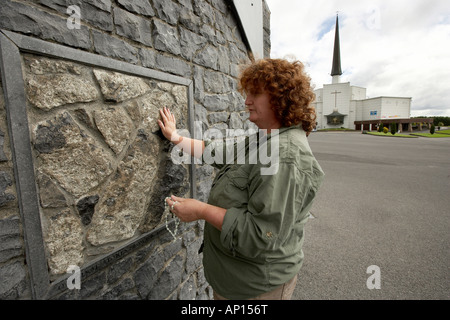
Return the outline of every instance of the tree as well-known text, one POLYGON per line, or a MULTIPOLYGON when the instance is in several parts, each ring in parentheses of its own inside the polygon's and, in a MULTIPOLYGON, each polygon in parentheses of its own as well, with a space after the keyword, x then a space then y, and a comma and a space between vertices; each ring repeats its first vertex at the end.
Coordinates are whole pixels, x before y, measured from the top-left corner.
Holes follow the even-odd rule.
POLYGON ((378 128, 378 132, 381 132, 379 133, 383 132, 384 127, 383 123, 380 123, 378 128))
POLYGON ((397 124, 395 123, 391 123, 391 134, 394 135, 395 135, 395 134, 397 131, 397 124))
POLYGON ((435 132, 435 126, 433 123, 430 128, 430 134, 434 134, 435 132))

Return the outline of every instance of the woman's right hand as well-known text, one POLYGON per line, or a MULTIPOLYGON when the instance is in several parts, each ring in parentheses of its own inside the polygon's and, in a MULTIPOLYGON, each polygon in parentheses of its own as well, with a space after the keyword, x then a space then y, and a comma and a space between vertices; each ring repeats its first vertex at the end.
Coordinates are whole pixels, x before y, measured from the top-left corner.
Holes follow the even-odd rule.
POLYGON ((158 125, 159 125, 164 136, 169 140, 175 143, 179 142, 181 137, 176 133, 176 122, 175 117, 170 111, 168 108, 164 107, 164 108, 159 110, 161 115, 162 121, 158 119, 158 125))

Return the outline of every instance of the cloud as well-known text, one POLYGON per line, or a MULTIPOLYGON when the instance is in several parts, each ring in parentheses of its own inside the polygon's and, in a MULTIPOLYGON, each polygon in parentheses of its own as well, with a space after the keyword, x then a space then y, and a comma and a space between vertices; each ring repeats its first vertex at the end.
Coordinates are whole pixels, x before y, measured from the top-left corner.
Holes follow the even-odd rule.
POLYGON ((413 98, 411 110, 412 116, 439 115, 450 116, 450 96, 448 92, 450 88, 450 7, 447 0, 435 0, 431 2, 423 0, 398 0, 394 1, 380 0, 338 0, 266 0, 271 12, 271 56, 275 58, 291 55, 304 62, 315 86, 319 89, 325 83, 330 83, 336 11, 339 11, 342 68, 344 73, 341 77, 342 81, 349 81, 353 85, 365 87, 370 97, 383 96, 401 96, 413 98))

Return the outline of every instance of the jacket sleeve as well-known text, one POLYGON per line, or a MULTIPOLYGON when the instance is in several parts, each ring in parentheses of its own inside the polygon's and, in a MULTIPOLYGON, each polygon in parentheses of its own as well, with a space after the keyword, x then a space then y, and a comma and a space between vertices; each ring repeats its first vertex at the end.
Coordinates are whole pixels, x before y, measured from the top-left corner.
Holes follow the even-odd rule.
POLYGON ((276 250, 282 249, 286 254, 295 244, 289 242, 294 238, 292 234, 306 219, 307 212, 302 214, 302 209, 310 188, 310 180, 308 176, 297 169, 293 163, 280 163, 277 173, 273 175, 261 175, 259 165, 250 173, 248 186, 249 198, 248 204, 240 207, 233 207, 228 209, 224 218, 221 234, 221 243, 234 254, 239 254, 249 258, 266 259, 276 250))

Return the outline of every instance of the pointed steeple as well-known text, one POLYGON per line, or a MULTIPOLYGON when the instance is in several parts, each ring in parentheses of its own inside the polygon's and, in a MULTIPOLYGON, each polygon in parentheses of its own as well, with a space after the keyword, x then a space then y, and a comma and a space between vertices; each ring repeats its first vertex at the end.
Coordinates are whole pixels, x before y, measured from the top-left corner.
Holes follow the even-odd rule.
POLYGON ((334 44, 333 61, 332 67, 331 76, 333 76, 333 83, 335 83, 339 82, 339 76, 342 75, 341 65, 340 52, 339 28, 338 19, 338 14, 336 17, 335 38, 334 44))

